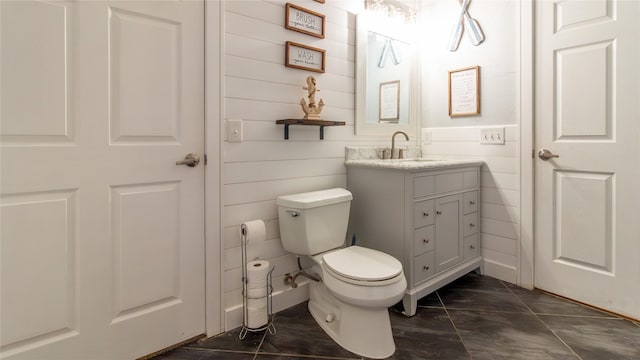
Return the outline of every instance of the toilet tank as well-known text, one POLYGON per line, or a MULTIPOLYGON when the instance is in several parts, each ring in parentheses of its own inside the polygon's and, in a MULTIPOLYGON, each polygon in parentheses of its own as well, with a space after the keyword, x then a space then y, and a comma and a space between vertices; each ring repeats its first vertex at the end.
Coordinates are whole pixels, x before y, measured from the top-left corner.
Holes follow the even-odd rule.
POLYGON ((339 188, 282 196, 277 199, 281 239, 284 249, 292 253, 302 255, 313 255, 344 246, 349 217, 350 205, 353 196, 349 191, 339 188))

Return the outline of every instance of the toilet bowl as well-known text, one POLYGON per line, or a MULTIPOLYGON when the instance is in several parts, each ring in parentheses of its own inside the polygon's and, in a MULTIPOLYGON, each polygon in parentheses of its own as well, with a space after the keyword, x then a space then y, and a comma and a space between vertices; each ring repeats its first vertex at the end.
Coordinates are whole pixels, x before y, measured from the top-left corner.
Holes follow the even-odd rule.
POLYGON ((322 191, 284 196, 278 198, 281 237, 285 250, 311 258, 314 262, 308 272, 321 278, 319 282, 311 281, 308 307, 311 314, 324 331, 337 343, 349 351, 366 357, 379 359, 392 356, 396 349, 391 330, 388 308, 399 301, 404 294, 407 285, 401 263, 393 257, 379 251, 358 246, 345 247, 345 238, 351 197, 351 193, 343 189, 331 189, 322 191))

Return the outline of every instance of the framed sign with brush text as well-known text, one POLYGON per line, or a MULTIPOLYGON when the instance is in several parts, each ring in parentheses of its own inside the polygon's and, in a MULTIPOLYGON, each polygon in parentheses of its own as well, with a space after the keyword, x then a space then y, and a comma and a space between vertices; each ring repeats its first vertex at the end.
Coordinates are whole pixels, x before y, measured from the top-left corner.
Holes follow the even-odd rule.
POLYGON ((285 28, 291 30, 295 31, 320 38, 325 38, 325 15, 315 12, 293 4, 286 3, 285 28))

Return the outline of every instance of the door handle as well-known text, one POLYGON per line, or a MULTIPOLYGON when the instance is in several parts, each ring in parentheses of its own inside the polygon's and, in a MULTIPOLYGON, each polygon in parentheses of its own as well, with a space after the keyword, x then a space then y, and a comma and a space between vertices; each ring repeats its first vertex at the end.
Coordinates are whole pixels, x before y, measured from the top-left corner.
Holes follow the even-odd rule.
POLYGON ((184 160, 178 161, 177 160, 176 165, 185 165, 189 167, 195 167, 199 164, 200 160, 199 156, 194 153, 190 153, 185 156, 184 160))
POLYGON ((559 155, 554 154, 550 151, 546 149, 541 149, 538 153, 538 157, 542 160, 548 160, 552 158, 559 158, 559 155))

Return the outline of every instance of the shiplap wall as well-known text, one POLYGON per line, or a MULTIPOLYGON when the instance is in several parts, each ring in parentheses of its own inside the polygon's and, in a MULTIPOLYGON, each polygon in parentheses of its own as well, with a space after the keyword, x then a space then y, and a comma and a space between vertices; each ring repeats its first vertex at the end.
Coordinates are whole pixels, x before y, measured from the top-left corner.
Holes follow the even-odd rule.
POLYGON ((486 39, 480 46, 473 46, 464 33, 458 51, 449 52, 448 39, 459 16, 460 6, 455 0, 424 0, 422 11, 422 28, 425 35, 422 42, 422 97, 422 140, 428 140, 427 132, 431 134, 431 144, 423 143, 423 152, 430 156, 477 158, 485 161, 486 165, 482 167, 481 188, 481 245, 486 274, 513 283, 517 282, 520 211, 519 136, 520 111, 519 107, 520 91, 520 2, 499 0, 471 1, 468 11, 480 23, 486 39), (452 118, 448 116, 448 70, 480 65, 480 93, 481 109, 478 115, 452 118), (504 145, 480 145, 480 127, 505 126, 506 141, 504 145))
POLYGON ((422 128, 422 139, 431 138, 431 142, 422 144, 423 154, 432 157, 442 156, 450 158, 455 157, 480 159, 485 162, 481 169, 481 189, 480 193, 481 211, 481 246, 484 263, 485 274, 500 279, 513 283, 517 280, 519 229, 519 158, 518 127, 514 125, 505 125, 505 145, 499 145, 479 144, 480 128, 472 127, 422 128))
POLYGON ((327 1, 325 5, 309 0, 294 1, 295 4, 326 15, 326 38, 321 39, 284 29, 285 1, 254 1, 229 1, 224 4, 224 111, 225 119, 241 119, 243 123, 243 143, 223 142, 222 189, 222 218, 224 250, 224 269, 223 288, 226 319, 224 328, 229 329, 241 324, 241 269, 240 225, 245 221, 261 218, 266 222, 267 241, 249 245, 249 260, 258 257, 269 260, 274 266, 274 308, 277 310, 306 299, 306 287, 302 286, 294 291, 283 284, 284 274, 294 272, 297 268, 294 256, 285 252, 279 238, 276 198, 281 195, 346 186, 346 170, 343 164, 345 146, 377 146, 388 142, 386 138, 354 136, 355 38, 355 6, 362 6, 359 1, 327 1), (326 103, 322 113, 323 119, 347 122, 345 126, 325 128, 325 140, 319 141, 319 128, 308 126, 290 126, 290 140, 283 140, 283 126, 274 124, 277 119, 299 118, 303 115, 298 101, 307 94, 302 88, 308 75, 316 76, 320 91, 316 96, 326 103), (286 40, 326 49, 326 73, 320 74, 284 67, 286 40))

